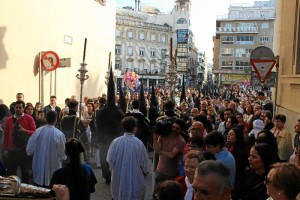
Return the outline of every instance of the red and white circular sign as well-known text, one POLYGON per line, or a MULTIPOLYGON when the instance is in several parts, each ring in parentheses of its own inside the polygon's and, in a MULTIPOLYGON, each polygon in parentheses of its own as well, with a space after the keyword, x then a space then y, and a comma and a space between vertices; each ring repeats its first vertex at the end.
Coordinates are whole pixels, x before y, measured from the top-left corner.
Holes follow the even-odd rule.
POLYGON ((59 65, 59 59, 58 55, 55 52, 51 51, 46 51, 48 52, 44 52, 41 57, 41 64, 44 70, 48 71, 49 72, 55 70, 59 65))

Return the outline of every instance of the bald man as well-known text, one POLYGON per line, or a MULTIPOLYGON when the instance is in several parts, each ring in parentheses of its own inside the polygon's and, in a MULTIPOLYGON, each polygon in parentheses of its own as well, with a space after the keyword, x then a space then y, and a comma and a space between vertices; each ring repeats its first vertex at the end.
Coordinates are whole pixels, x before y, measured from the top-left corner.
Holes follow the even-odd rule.
POLYGON ((195 121, 194 123, 193 121, 190 131, 190 135, 191 137, 193 136, 197 136, 195 135, 205 138, 207 135, 207 133, 204 127, 203 123, 199 122, 200 121, 195 121))

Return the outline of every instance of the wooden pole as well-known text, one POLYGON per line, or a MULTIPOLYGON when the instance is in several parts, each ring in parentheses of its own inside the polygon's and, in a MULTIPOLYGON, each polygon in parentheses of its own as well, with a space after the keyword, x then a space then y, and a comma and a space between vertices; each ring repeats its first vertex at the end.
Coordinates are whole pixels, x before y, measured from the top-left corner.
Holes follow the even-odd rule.
POLYGON ((111 52, 109 52, 109 56, 108 69, 110 69, 111 65, 111 52))
POLYGON ((170 60, 172 63, 172 55, 173 57, 172 52, 172 36, 170 39, 170 60))
POLYGON ((83 64, 85 62, 86 50, 87 38, 85 38, 84 46, 83 59, 83 64))
POLYGON ((175 64, 175 68, 177 64, 177 48, 176 48, 175 52, 175 56, 174 58, 175 60, 174 59, 175 64))

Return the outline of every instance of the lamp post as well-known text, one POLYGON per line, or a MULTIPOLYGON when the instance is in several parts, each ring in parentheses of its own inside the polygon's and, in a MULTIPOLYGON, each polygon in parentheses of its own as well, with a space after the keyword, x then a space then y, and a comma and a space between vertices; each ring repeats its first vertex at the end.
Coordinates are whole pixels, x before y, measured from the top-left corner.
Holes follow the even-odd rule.
POLYGON ((83 62, 79 64, 82 66, 78 69, 79 74, 76 75, 77 79, 81 80, 80 81, 80 86, 81 84, 80 91, 80 99, 79 112, 79 116, 81 120, 82 104, 82 94, 84 81, 88 79, 89 77, 89 76, 85 74, 89 71, 86 68, 87 63, 86 65, 85 61, 86 49, 87 38, 85 38, 84 49, 83 58, 83 62))

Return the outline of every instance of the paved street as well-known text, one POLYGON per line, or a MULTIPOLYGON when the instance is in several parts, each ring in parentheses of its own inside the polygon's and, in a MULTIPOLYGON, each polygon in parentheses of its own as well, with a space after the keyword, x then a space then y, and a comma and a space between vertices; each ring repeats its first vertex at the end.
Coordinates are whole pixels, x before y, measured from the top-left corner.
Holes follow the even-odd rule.
MULTIPOLYGON (((96 185, 96 192, 92 194, 92 200, 110 200, 112 199, 110 189, 110 185, 105 184, 105 180, 102 178, 101 169, 94 167, 94 164, 93 167, 94 172, 96 175, 98 182, 96 185)), ((147 188, 146 196, 145 200, 152 200, 152 174, 153 176, 152 169, 152 153, 149 153, 149 157, 150 157, 149 161, 150 173, 146 176, 146 180, 147 188)))

